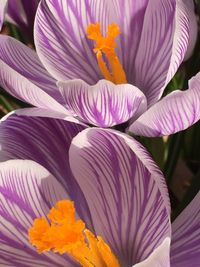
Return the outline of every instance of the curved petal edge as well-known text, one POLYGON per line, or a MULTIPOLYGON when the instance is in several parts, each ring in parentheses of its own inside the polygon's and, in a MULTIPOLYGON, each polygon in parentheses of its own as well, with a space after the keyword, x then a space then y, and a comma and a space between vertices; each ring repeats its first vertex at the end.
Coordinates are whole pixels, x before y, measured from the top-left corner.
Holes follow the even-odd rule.
POLYGON ((135 140, 124 134, 120 134, 116 131, 112 130, 92 128, 88 128, 80 133, 73 139, 69 152, 69 158, 71 170, 87 201, 96 234, 101 235, 110 246, 115 254, 118 258, 122 266, 131 266, 135 263, 145 260, 162 242, 166 237, 170 237, 171 231, 168 194, 163 176, 143 147, 135 140))
POLYGON ((191 126, 195 123, 200 119, 200 73, 199 73, 189 81, 189 88, 185 91, 177 90, 173 92, 166 96, 149 109, 142 115, 130 126, 129 131, 137 135, 152 137, 168 135, 173 134, 182 130, 186 129, 191 126))
POLYGON ((66 104, 67 109, 71 110, 79 117, 84 121, 88 123, 96 125, 102 127, 111 127, 117 124, 123 123, 127 121, 131 118, 137 118, 145 111, 147 107, 146 98, 142 92, 136 87, 132 85, 128 84, 124 84, 116 85, 109 81, 105 80, 100 80, 99 82, 92 86, 88 84, 81 80, 74 80, 70 81, 63 81, 57 83, 58 86, 66 104))

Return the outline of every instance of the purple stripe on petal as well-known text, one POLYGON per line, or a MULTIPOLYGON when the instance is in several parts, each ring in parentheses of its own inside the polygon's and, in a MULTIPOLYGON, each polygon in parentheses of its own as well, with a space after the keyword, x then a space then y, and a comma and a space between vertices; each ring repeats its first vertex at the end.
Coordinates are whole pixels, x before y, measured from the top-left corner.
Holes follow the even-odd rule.
POLYGON ((200 191, 192 201, 179 216, 175 220, 172 225, 172 236, 171 257, 171 267, 199 267, 200 259, 200 204, 199 206, 200 200, 200 191))
POLYGON ((146 109, 146 99, 142 92, 137 88, 129 84, 116 85, 111 82, 105 80, 101 80, 93 86, 91 86, 83 81, 79 80, 71 80, 73 81, 58 82, 58 86, 66 104, 67 108, 71 110, 79 117, 84 121, 88 123, 96 125, 102 127, 110 127, 127 121, 131 118, 136 118, 140 116, 146 109))
POLYGON ((142 262, 135 265, 132 267, 170 267, 170 261, 169 257, 170 247, 170 238, 166 238, 162 243, 161 245, 157 247, 154 251, 147 259, 142 262))
POLYGON ((82 125, 62 120, 47 118, 31 117, 19 116, 14 113, 3 118, 0 124, 0 143, 1 151, 0 149, 1 161, 9 159, 13 159, 17 158, 34 160, 49 170, 59 181, 61 183, 67 186, 66 179, 71 177, 68 162, 68 152, 70 144, 74 136, 84 129, 82 125))
POLYGON ((127 79, 129 83, 134 84, 133 75, 135 60, 141 35, 143 24, 145 11, 149 0, 143 0, 137 1, 129 0, 123 1, 125 0, 111 0, 112 3, 110 7, 114 14, 114 18, 110 19, 112 22, 116 22, 119 25, 121 34, 117 39, 118 39, 117 53, 119 56, 126 74, 127 79))
POLYGON ((0 164, 0 213, 1 217, 0 228, 0 240, 1 244, 0 251, 0 262, 1 266, 26 267, 33 267, 37 266, 52 267, 56 266, 60 267, 64 267, 68 264, 71 266, 78 266, 65 256, 61 256, 53 253, 38 254, 33 246, 28 242, 28 230, 36 217, 45 217, 51 207, 59 200, 68 198, 68 195, 62 187, 50 173, 40 165, 32 161, 22 160, 10 160, 0 164))
POLYGON ((35 42, 38 53, 42 61, 46 67, 58 80, 75 79, 79 78, 90 84, 94 84, 102 77, 99 71, 93 51, 93 42, 88 40, 85 33, 87 28, 90 23, 100 22, 103 34, 105 34, 110 23, 117 23, 120 27, 121 34, 118 40, 117 52, 123 64, 125 70, 127 74, 128 80, 132 80, 132 71, 140 38, 145 10, 148 0, 135 1, 129 0, 125 1, 117 0, 108 1, 104 0, 86 0, 80 1, 64 0, 50 1, 42 0, 36 16, 35 33, 35 42))
POLYGON ((169 69, 168 68, 168 73, 163 90, 167 84, 173 77, 182 61, 187 57, 193 48, 195 43, 195 24, 192 20, 196 19, 195 18, 194 6, 191 2, 189 5, 188 0, 180 0, 176 2, 175 24, 174 37, 172 51, 172 52, 169 69))
POLYGON ((61 80, 80 78, 91 84, 97 82, 102 77, 98 68, 93 50, 93 43, 86 38, 86 29, 90 23, 103 22, 102 29, 106 29, 105 25, 108 25, 111 11, 113 10, 109 8, 111 4, 109 1, 101 0, 102 1, 92 0, 75 1, 69 0, 42 0, 40 4, 36 15, 35 30, 35 43, 38 54, 43 63, 48 70, 56 79, 61 80))
POLYGON ((200 119, 200 73, 199 73, 189 81, 189 89, 185 91, 180 91, 178 90, 171 93, 162 99, 149 109, 130 126, 129 130, 135 134, 140 135, 152 137, 172 134, 182 130, 186 129, 192 125, 200 119))
POLYGON ((147 98, 149 107, 150 106, 155 103, 161 96, 166 85, 171 79, 177 70, 184 57, 187 50, 189 38, 189 17, 186 5, 181 1, 175 1, 167 0, 163 1, 157 0, 152 1, 149 1, 145 15, 143 28, 139 46, 135 60, 135 67, 133 81, 135 85, 143 91, 147 98))
POLYGON ((187 50, 187 54, 186 52, 184 60, 187 60, 191 55, 193 51, 194 47, 196 43, 198 31, 198 20, 196 15, 194 11, 194 2, 190 0, 184 0, 185 6, 186 4, 188 14, 189 22, 189 44, 187 50))
POLYGON ((85 130, 76 136, 72 142, 69 153, 70 157, 70 165, 73 173, 84 194, 90 210, 94 227, 96 234, 102 235, 111 247, 123 266, 131 266, 147 258, 162 242, 166 237, 170 236, 169 209, 169 201, 166 187, 163 183, 164 179, 161 173, 141 146, 133 139, 127 136, 112 130, 94 129, 85 130))
POLYGON ((67 117, 67 115, 71 116, 71 113, 70 113, 58 102, 52 97, 33 83, 23 76, 9 66, 0 59, 1 68, 0 71, 0 84, 4 89, 15 97, 31 104, 37 107, 45 109, 52 111, 55 111, 59 113, 64 113, 67 117))
POLYGON ((89 126, 79 120, 78 118, 69 116, 66 116, 66 114, 60 113, 55 111, 39 108, 35 108, 35 107, 33 108, 25 108, 16 110, 13 112, 17 115, 23 116, 38 117, 43 117, 63 120, 74 123, 80 125, 81 125, 85 128, 87 128, 89 126))
MULTIPOLYGON (((58 101, 61 101, 61 96, 56 86, 56 82, 51 76, 44 68, 39 59, 35 51, 29 48, 20 42, 10 37, 1 35, 0 38, 0 59, 7 65, 14 70, 19 74, 26 78, 31 82, 47 93, 58 101)), ((2 73, 0 70, 0 74, 2 77, 2 73)))
POLYGON ((91 226, 90 215, 84 197, 72 175, 69 165, 68 153, 69 147, 74 136, 86 127, 75 123, 62 120, 48 118, 44 118, 19 116, 12 114, 10 116, 6 116, 0 123, 0 161, 4 161, 10 159, 28 159, 36 162, 43 166, 54 175, 59 182, 63 185, 72 199, 77 201, 77 203, 82 203, 82 205, 78 205, 77 209, 80 216, 82 216, 87 223, 91 226))

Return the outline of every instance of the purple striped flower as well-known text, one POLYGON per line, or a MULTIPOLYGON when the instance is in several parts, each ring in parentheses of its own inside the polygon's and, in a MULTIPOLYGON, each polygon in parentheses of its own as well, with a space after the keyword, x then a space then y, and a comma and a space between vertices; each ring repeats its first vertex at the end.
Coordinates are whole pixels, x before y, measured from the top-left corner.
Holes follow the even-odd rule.
MULTIPOLYGON (((125 1, 117 0, 110 1, 98 0, 85 0, 81 1, 63 0, 41 0, 36 15, 34 35, 37 54, 33 51, 15 40, 4 36, 0 36, 0 85, 13 95, 38 107, 49 111, 52 117, 54 112, 62 117, 70 115, 76 116, 86 123, 102 127, 111 127, 128 121, 130 126, 128 130, 138 135, 151 136, 169 135, 187 128, 200 119, 200 73, 190 81, 188 91, 176 91, 161 99, 162 94, 166 86, 174 75, 184 58, 191 54, 195 42, 197 25, 195 17, 193 1, 187 0, 143 0, 137 1, 129 0, 125 1)), ((44 112, 46 117, 48 112, 44 112)))
MULTIPOLYGON (((99 128, 89 128, 85 129, 82 125, 58 119, 21 116, 12 114, 2 120, 0 126, 0 197, 1 201, 0 210, 1 219, 0 224, 0 266, 21 267, 30 267, 34 266, 53 267, 80 266, 74 258, 65 253, 61 255, 50 251, 38 255, 36 248, 29 243, 28 236, 28 231, 36 217, 46 217, 50 209, 57 201, 69 199, 74 201, 77 213, 77 217, 84 221, 88 229, 95 235, 100 235, 109 246, 122 267, 199 267, 200 257, 200 192, 178 218, 171 225, 170 220, 170 207, 167 189, 163 176, 145 150, 138 142, 126 135, 113 130, 99 128)), ((104 265, 97 266, 115 267, 118 265, 109 265, 107 261, 104 265)), ((104 260, 107 255, 102 255, 104 260)))

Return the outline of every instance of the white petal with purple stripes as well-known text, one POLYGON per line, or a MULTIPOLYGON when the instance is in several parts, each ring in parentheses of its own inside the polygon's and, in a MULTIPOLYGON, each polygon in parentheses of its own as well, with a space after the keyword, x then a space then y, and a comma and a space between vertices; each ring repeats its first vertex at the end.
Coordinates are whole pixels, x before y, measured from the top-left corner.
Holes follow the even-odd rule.
MULTIPOLYGON (((58 101, 60 101, 61 97, 59 92, 57 88, 55 79, 47 72, 43 66, 34 50, 26 46, 22 43, 11 37, 0 35, 0 59, 7 65, 21 75, 26 78, 32 83, 37 86, 58 101)), ((0 71, 1 77, 4 73, 0 71)), ((18 78, 16 75, 16 79, 18 78)), ((17 90, 18 88, 14 89, 17 90)), ((0 78, 3 79, 3 77, 0 78)), ((9 87, 8 90, 9 92, 9 87)))
MULTIPOLYGON (((197 31, 196 26, 197 28, 197 23, 193 22, 196 20, 196 15, 194 9, 194 5, 191 0, 189 4, 187 0, 177 0, 176 2, 175 25, 175 29, 173 43, 171 58, 169 67, 168 72, 165 83, 162 89, 164 90, 169 81, 172 79, 181 63, 191 52, 195 44, 195 42, 197 31)), ((160 95, 161 96, 162 94, 162 90, 160 95)))
POLYGON ((192 55, 193 51, 194 48, 196 43, 198 32, 198 19, 194 11, 195 5, 194 7, 194 2, 190 0, 183 0, 186 6, 188 14, 189 24, 189 41, 187 51, 185 55, 185 56, 184 60, 186 60, 192 55))
POLYGON ((69 152, 70 160, 70 165, 75 178, 84 194, 90 210, 95 231, 102 236, 111 247, 113 251, 117 256, 122 266, 131 266, 146 259, 164 240, 166 237, 170 237, 169 206, 169 201, 167 191, 162 174, 141 145, 131 138, 112 130, 107 130, 91 128, 83 131, 74 138, 69 152))
POLYGON ((40 108, 47 109, 55 111, 59 113, 63 113, 67 116, 71 116, 71 113, 68 111, 58 102, 52 97, 29 80, 13 69, 8 65, 5 63, 0 59, 1 68, 0 71, 0 84, 4 89, 15 97, 21 100, 29 103, 35 106, 40 108))
POLYGON ((123 67, 125 71, 128 82, 136 86, 134 76, 135 70, 135 61, 136 57, 141 36, 142 29, 143 25, 144 17, 149 0, 143 0, 137 1, 129 0, 123 1, 125 0, 112 0, 111 8, 111 9, 114 14, 114 20, 111 22, 115 22, 119 25, 121 34, 118 38, 118 45, 116 49, 121 62, 123 67))
POLYGON ((129 84, 116 85, 109 81, 105 80, 101 80, 95 85, 91 86, 83 81, 79 80, 73 80, 71 81, 58 82, 58 86, 66 104, 67 109, 72 110, 73 114, 74 113, 84 121, 88 123, 96 125, 102 127, 110 127, 127 121, 131 118, 136 118, 140 116, 146 109, 146 99, 143 93, 137 88, 129 84))
POLYGON ((86 29, 90 23, 103 22, 102 28, 105 29, 105 25, 108 25, 110 15, 110 1, 102 0, 101 1, 91 0, 76 1, 70 0, 42 0, 37 11, 35 23, 35 30, 34 34, 36 47, 39 56, 45 66, 54 77, 59 80, 73 79, 80 78, 91 84, 97 82, 101 76, 92 47, 91 43, 86 36, 86 29))
POLYGON ((199 267, 200 259, 200 204, 199 206, 200 200, 200 191, 192 201, 185 209, 176 219, 172 224, 172 236, 171 257, 171 267, 199 267))
POLYGON ((80 78, 89 83, 92 84, 102 78, 97 65, 96 59, 93 52, 93 43, 86 38, 86 29, 90 23, 100 22, 103 34, 105 34, 109 24, 114 22, 119 25, 121 34, 118 40, 117 53, 121 60, 129 81, 132 81, 133 74, 132 72, 142 28, 144 15, 148 0, 133 1, 131 0, 124 1, 120 0, 113 0, 109 1, 103 0, 85 0, 81 1, 63 0, 50 1, 42 0, 36 16, 35 31, 35 42, 38 53, 42 61, 51 74, 59 80, 74 79, 80 78))
POLYGON ((74 123, 62 120, 48 118, 30 117, 12 114, 10 116, 6 116, 0 123, 0 161, 4 161, 10 159, 27 159, 32 160, 40 164, 53 174, 56 178, 65 188, 71 198, 78 201, 78 203, 82 203, 82 206, 79 205, 77 209, 79 213, 90 226, 89 215, 87 205, 85 204, 85 200, 81 191, 75 180, 73 178, 69 165, 68 153, 69 147, 74 136, 85 128, 84 126, 74 123))
POLYGON ((79 120, 78 118, 69 116, 63 113, 61 113, 51 110, 40 108, 32 107, 34 108, 26 108, 15 110, 14 113, 21 116, 41 117, 43 117, 57 119, 64 120, 70 122, 84 126, 86 128, 89 126, 79 120))
POLYGON ((184 1, 158 0, 151 0, 148 4, 145 14, 143 27, 139 46, 135 60, 134 79, 135 85, 143 91, 147 98, 148 104, 149 106, 155 103, 161 96, 166 85, 171 79, 177 70, 184 57, 187 49, 189 37, 189 22, 187 9, 183 2, 184 1))
POLYGON ((169 255, 170 249, 170 238, 166 238, 158 248, 156 248, 148 258, 142 262, 137 264, 131 267, 170 267, 170 259, 169 255))
POLYGON ((41 166, 33 161, 17 160, 11 160, 0 164, 0 213, 1 217, 0 226, 0 240, 1 244, 0 249, 0 266, 25 267, 33 267, 37 266, 52 267, 56 266, 60 267, 71 266, 77 266, 64 256, 62 256, 52 253, 38 254, 35 248, 28 242, 28 229, 32 226, 33 220, 37 217, 44 217, 52 206, 59 200, 68 198, 68 196, 63 188, 49 172, 41 166))
POLYGON ((149 109, 130 126, 129 130, 135 134, 140 135, 152 137, 172 134, 185 129, 192 125, 200 119, 200 73, 199 73, 189 81, 189 89, 185 91, 175 91, 166 96, 149 109))

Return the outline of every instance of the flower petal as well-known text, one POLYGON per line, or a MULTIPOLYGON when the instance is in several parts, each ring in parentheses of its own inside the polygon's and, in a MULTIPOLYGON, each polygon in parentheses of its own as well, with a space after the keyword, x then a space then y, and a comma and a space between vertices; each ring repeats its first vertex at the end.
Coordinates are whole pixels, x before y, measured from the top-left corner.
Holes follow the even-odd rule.
POLYGON ((189 45, 187 49, 187 54, 186 52, 184 60, 186 60, 192 55, 194 47, 196 43, 198 32, 198 22, 197 17, 194 11, 194 2, 189 0, 183 0, 184 2, 188 7, 187 12, 188 10, 189 26, 189 45))
POLYGON ((134 62, 143 23, 144 13, 148 0, 133 1, 129 0, 125 2, 121 0, 114 0, 110 1, 102 0, 85 0, 81 1, 63 0, 50 1, 42 0, 36 16, 35 31, 35 42, 37 50, 42 61, 51 74, 59 80, 74 79, 80 78, 90 84, 96 83, 102 76, 99 71, 93 51, 93 43, 86 38, 86 30, 89 24, 99 22, 101 26, 104 35, 107 31, 108 25, 114 22, 119 25, 121 34, 118 43, 117 52, 122 62, 129 81, 133 77, 131 70, 134 62))
POLYGON ((133 266, 131 267, 166 267, 170 267, 170 260, 169 256, 170 248, 170 239, 168 238, 166 238, 159 247, 155 249, 153 253, 145 260, 144 261, 133 266))
POLYGON ((36 48, 40 58, 45 66, 52 75, 59 80, 73 79, 80 78, 91 84, 97 82, 101 76, 100 72, 98 68, 91 43, 86 36, 86 30, 89 24, 102 21, 101 17, 103 17, 106 24, 109 17, 107 8, 105 7, 110 5, 108 1, 96 1, 92 0, 79 2, 70 0, 57 0, 51 1, 42 0, 37 11, 35 25, 35 40, 36 48))
POLYGON ((68 198, 68 196, 63 188, 49 172, 40 165, 32 161, 20 160, 11 160, 0 164, 0 197, 1 201, 0 210, 1 219, 0 226, 1 226, 0 239, 1 244, 0 251, 0 262, 1 266, 24 267, 33 267, 37 266, 54 267, 54 266, 65 267, 67 263, 71 266, 77 266, 64 257, 53 253, 38 254, 33 246, 28 242, 28 230, 36 217, 44 217, 52 206, 59 200, 68 198))
POLYGON ((34 106, 45 109, 55 111, 59 113, 63 113, 67 116, 71 116, 72 114, 68 111, 58 102, 52 97, 38 87, 33 83, 10 67, 6 64, 0 59, 1 68, 0 71, 0 84, 4 89, 15 97, 31 104, 34 106))
MULTIPOLYGON (((4 161, 10 159, 28 159, 36 162, 43 166, 54 175, 59 182, 63 185, 72 199, 76 200, 84 205, 85 201, 84 197, 72 175, 69 165, 68 150, 73 137, 85 128, 84 126, 74 123, 66 121, 49 118, 43 118, 22 116, 18 116, 15 114, 11 114, 10 116, 6 116, 0 123, 0 161, 4 161)), ((85 216, 84 220, 89 222, 89 217, 86 203, 85 206, 77 209, 80 216, 85 216)))
MULTIPOLYGON (((6 65, 9 70, 9 67, 18 74, 15 75, 20 75, 27 79, 32 83, 41 89, 54 98, 58 101, 61 101, 61 96, 58 90, 56 85, 56 81, 51 76, 44 68, 34 50, 31 49, 15 39, 10 37, 1 35, 0 38, 0 58, 2 62, 6 65)), ((3 70, 0 71, 1 79, 5 79, 3 75, 3 70)), ((11 88, 4 88, 9 91, 11 88)), ((20 90, 16 93, 20 94, 20 90)), ((19 88, 15 88, 16 91, 19 88)))
MULTIPOLYGON (((175 27, 174 38, 173 42, 172 53, 169 67, 167 76, 163 90, 164 90, 169 81, 172 79, 181 63, 188 55, 191 51, 189 50, 193 49, 195 42, 196 29, 195 28, 197 27, 192 20, 195 20, 196 15, 195 14, 194 8, 194 4, 190 3, 189 5, 188 0, 179 0, 177 1, 176 2, 176 8, 175 27)), ((163 92, 161 92, 160 97, 162 93, 163 92)))
POLYGON ((4 19, 7 8, 7 4, 8 0, 1 0, 0 11, 0 32, 2 27, 2 26, 4 22, 4 19))
POLYGON ((91 86, 83 81, 79 80, 71 80, 73 81, 58 82, 58 86, 64 99, 68 109, 72 110, 79 117, 86 122, 92 124, 102 127, 108 127, 128 121, 132 117, 137 117, 141 114, 146 110, 146 99, 142 92, 137 88, 129 84, 116 85, 109 81, 105 80, 101 80, 93 86, 91 86))
POLYGON ((171 267, 199 267, 200 259, 200 204, 199 206, 200 200, 200 191, 189 205, 185 209, 177 218, 172 225, 172 235, 171 258, 171 267))
POLYGON ((12 1, 8 1, 8 11, 7 9, 8 19, 12 21, 11 22, 16 24, 25 35, 25 36, 22 37, 29 38, 29 41, 33 41, 33 27, 36 10, 40 0, 31 0, 27 2, 28 1, 20 0, 10 0, 12 1))
POLYGON ((134 77, 135 69, 135 61, 138 49, 142 31, 146 9, 148 4, 149 0, 143 0, 137 1, 129 0, 123 1, 125 0, 113 0, 111 5, 111 9, 112 9, 114 13, 114 17, 112 22, 116 22, 119 25, 121 33, 119 37, 117 49, 117 53, 119 56, 126 74, 127 79, 129 83, 133 84, 136 86, 134 77))
POLYGON ((19 159, 27 159, 35 161, 43 166, 48 170, 58 179, 60 183, 68 187, 70 182, 69 182, 71 175, 69 168, 68 157, 68 152, 70 144, 74 136, 85 128, 81 125, 67 121, 47 118, 19 116, 14 113, 12 113, 1 120, 0 127, 0 155, 1 161, 18 158, 19 159))
POLYGON ((137 135, 141 135, 151 137, 167 135, 175 133, 182 130, 186 129, 192 125, 200 119, 200 73, 199 73, 189 81, 189 89, 185 91, 175 91, 166 96, 148 110, 131 125, 129 129, 132 132, 137 135))
POLYGON ((143 27, 138 51, 135 60, 135 78, 134 76, 135 85, 143 91, 147 98, 149 107, 150 106, 155 103, 161 96, 165 87, 177 70, 184 57, 187 50, 189 38, 189 25, 190 25, 188 12, 191 12, 182 0, 174 1, 168 0, 162 1, 158 0, 149 1, 145 15, 143 27))
POLYGON ((70 165, 75 178, 84 194, 89 207, 95 231, 104 238, 120 261, 122 266, 130 266, 147 258, 162 242, 168 236, 170 236, 169 209, 169 203, 167 191, 163 176, 144 149, 133 139, 126 135, 116 132, 118 131, 90 128, 80 133, 73 139, 69 153, 70 165))
POLYGON ((66 121, 71 122, 81 125, 83 125, 85 129, 86 128, 89 126, 87 125, 76 118, 77 117, 66 116, 66 114, 60 113, 55 111, 39 108, 22 108, 24 109, 15 110, 14 113, 21 116, 39 117, 43 117, 57 119, 65 120, 66 121))

